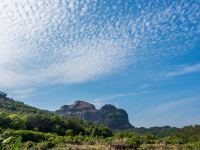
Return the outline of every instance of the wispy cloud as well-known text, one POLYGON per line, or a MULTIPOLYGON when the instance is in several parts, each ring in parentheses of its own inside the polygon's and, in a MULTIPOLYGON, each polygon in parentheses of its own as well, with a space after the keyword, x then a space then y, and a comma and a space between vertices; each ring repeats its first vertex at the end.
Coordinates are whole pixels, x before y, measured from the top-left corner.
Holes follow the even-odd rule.
POLYGON ((160 104, 160 105, 155 108, 153 108, 154 112, 161 113, 161 112, 165 112, 169 111, 173 109, 176 109, 176 107, 181 107, 181 105, 185 105, 189 103, 191 103, 200 99, 200 96, 196 96, 196 97, 181 99, 176 100, 160 104))
POLYGON ((122 97, 135 95, 135 93, 133 92, 131 93, 127 93, 117 94, 113 95, 105 96, 98 98, 93 99, 94 101, 97 100, 105 101, 110 100, 116 98, 122 97))
POLYGON ((125 93, 110 95, 104 96, 97 98, 91 100, 92 104, 93 103, 98 107, 99 107, 110 102, 108 101, 111 100, 122 97, 132 96, 136 94, 135 92, 131 92, 129 93, 125 93))
POLYGON ((150 84, 143 84, 139 86, 138 89, 141 90, 145 90, 150 88, 154 85, 150 84))
POLYGON ((0 85, 4 87, 14 88, 19 87, 31 87, 38 84, 47 84, 63 83, 68 84, 85 82, 89 80, 94 80, 117 72, 129 65, 133 65, 138 60, 142 60, 144 56, 153 56, 157 58, 164 55, 174 55, 174 50, 178 53, 199 39, 200 33, 198 23, 199 19, 198 17, 200 7, 198 2, 191 2, 183 0, 171 3, 159 3, 159 7, 154 3, 150 1, 146 3, 137 1, 131 6, 128 1, 124 2, 117 0, 112 3, 106 1, 96 0, 79 1, 65 0, 30 1, 26 0, 2 0, 0 4, 0 72, 1 76, 0 81, 0 85), (180 39, 188 41, 181 43, 180 39), (157 45, 162 45, 163 47, 159 49, 157 45))
POLYGON ((136 122, 132 124, 134 124, 137 126, 144 126, 148 127, 155 126, 162 126, 166 125, 182 127, 182 126, 192 124, 198 124, 200 118, 197 112, 199 105, 200 96, 198 95, 196 96, 192 96, 190 97, 177 99, 165 102, 158 104, 153 105, 155 106, 149 106, 151 107, 147 108, 139 113, 135 115, 135 118, 136 122))
POLYGON ((19 99, 23 99, 31 96, 35 91, 35 89, 31 88, 27 89, 21 89, 13 90, 13 92, 15 96, 15 98, 19 99))
POLYGON ((166 77, 174 77, 183 75, 188 74, 200 72, 200 63, 198 63, 196 64, 184 67, 175 71, 170 72, 166 74, 166 77))

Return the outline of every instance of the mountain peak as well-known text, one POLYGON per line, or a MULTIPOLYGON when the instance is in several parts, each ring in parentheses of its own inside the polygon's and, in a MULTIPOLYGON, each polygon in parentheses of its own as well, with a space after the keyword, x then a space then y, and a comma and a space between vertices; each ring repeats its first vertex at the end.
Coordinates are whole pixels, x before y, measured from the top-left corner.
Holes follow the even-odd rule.
POLYGON ((70 108, 79 109, 95 109, 95 106, 94 105, 84 101, 78 100, 76 101, 71 105, 70 104, 70 108))
POLYGON ((104 105, 101 109, 97 110, 93 104, 84 101, 78 100, 73 103, 74 104, 61 106, 61 108, 55 112, 58 113, 56 114, 67 116, 75 117, 83 120, 90 121, 96 123, 100 123, 105 125, 112 129, 123 129, 132 128, 133 126, 129 123, 128 116, 128 115, 125 110, 116 108, 116 107, 110 104, 108 104, 104 105))
POLYGON ((99 110, 106 111, 111 111, 116 110, 118 109, 114 106, 110 104, 106 104, 99 110))

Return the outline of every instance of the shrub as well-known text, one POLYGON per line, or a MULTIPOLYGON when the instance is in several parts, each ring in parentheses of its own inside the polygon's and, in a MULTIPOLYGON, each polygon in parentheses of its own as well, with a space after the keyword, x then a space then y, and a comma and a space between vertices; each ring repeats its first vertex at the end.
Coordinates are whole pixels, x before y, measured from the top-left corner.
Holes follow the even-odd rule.
POLYGON ((90 145, 94 145, 95 143, 95 138, 93 137, 85 137, 84 140, 84 142, 90 145))
POLYGON ((107 137, 111 137, 113 135, 111 130, 104 126, 96 126, 92 131, 92 136, 102 137, 106 138, 107 137))
POLYGON ((199 150, 200 148, 200 142, 195 142, 197 143, 190 143, 186 144, 186 146, 188 149, 192 149, 199 150))
POLYGON ((77 144, 80 145, 83 143, 84 139, 82 136, 74 136, 73 140, 73 144, 77 144))
POLYGON ((69 144, 73 144, 73 137, 69 136, 66 136, 65 138, 65 142, 69 144))
POLYGON ((67 136, 73 136, 73 131, 74 130, 70 129, 66 131, 65 134, 67 136))
POLYGON ((33 142, 41 142, 47 140, 48 140, 49 136, 48 134, 43 133, 34 131, 22 130, 7 130, 2 134, 6 137, 11 137, 9 136, 17 137, 21 136, 22 138, 22 142, 32 141, 33 142))
POLYGON ((155 136, 151 135, 145 135, 143 136, 142 137, 143 143, 146 144, 155 144, 155 140, 157 139, 155 136))
POLYGON ((125 143, 127 146, 137 149, 135 148, 139 148, 142 143, 142 141, 139 136, 138 137, 134 137, 128 138, 125 142, 125 143))
POLYGON ((12 121, 11 118, 8 117, 6 113, 0 113, 0 127, 4 129, 5 129, 9 128, 12 121))
POLYGON ((183 144, 187 143, 183 140, 177 137, 166 137, 165 139, 164 137, 164 142, 167 144, 183 144))
POLYGON ((22 118, 22 117, 16 114, 12 114, 8 116, 10 117, 9 118, 13 121, 10 123, 10 128, 15 129, 25 129, 25 122, 22 118))

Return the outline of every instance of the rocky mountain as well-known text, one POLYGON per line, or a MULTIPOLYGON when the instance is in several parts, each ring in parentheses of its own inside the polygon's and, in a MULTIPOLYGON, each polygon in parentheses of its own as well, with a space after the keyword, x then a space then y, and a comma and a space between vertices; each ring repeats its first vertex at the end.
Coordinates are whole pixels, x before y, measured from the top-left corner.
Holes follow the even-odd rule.
POLYGON ((74 117, 84 120, 96 123, 100 123, 105 125, 114 130, 119 129, 126 129, 133 128, 128 119, 128 115, 126 111, 122 109, 119 109, 112 105, 108 104, 104 105, 101 109, 97 110, 94 105, 84 101, 76 101, 71 105, 67 105, 61 106, 59 110, 56 111, 57 114, 61 115, 74 117))

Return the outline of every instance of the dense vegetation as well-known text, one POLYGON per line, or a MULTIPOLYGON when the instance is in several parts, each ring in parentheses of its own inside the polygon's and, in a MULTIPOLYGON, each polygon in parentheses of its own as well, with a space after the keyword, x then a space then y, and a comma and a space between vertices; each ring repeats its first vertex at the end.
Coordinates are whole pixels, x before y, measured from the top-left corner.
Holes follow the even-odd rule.
POLYGON ((200 125, 188 126, 181 128, 176 128, 168 126, 163 127, 141 128, 135 128, 125 131, 113 131, 103 125, 90 123, 91 122, 84 121, 74 118, 59 116, 51 112, 31 107, 22 103, 6 97, 5 93, 0 94, 0 149, 11 150, 9 149, 17 150, 17 148, 24 149, 38 149, 42 150, 49 149, 82 149, 126 149, 138 149, 142 150, 157 149, 165 150, 166 149, 186 150, 193 149, 197 150, 200 149, 200 125))

